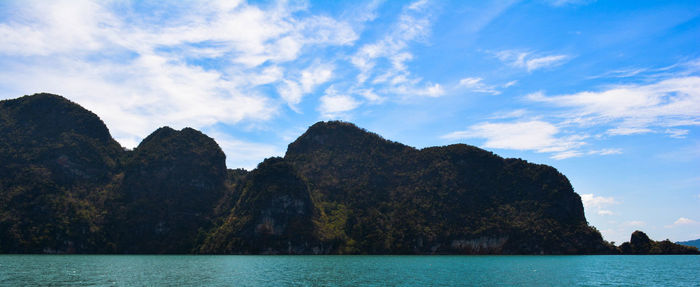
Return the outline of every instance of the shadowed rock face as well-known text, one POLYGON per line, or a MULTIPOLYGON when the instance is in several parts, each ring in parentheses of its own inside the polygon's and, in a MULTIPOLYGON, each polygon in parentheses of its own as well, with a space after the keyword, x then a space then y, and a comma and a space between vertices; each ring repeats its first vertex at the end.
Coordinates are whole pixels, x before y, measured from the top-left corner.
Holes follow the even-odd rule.
POLYGON ((397 143, 389 141, 344 122, 322 122, 316 124, 289 146, 285 158, 310 184, 313 193, 324 205, 324 214, 337 212, 339 207, 348 209, 353 216, 343 226, 336 248, 352 252, 387 253, 582 253, 609 252, 611 247, 603 242, 599 233, 587 225, 580 198, 573 190, 568 180, 552 167, 533 164, 517 159, 504 159, 484 150, 469 145, 453 145, 419 150, 397 143))
POLYGON ((98 251, 97 245, 106 245, 101 226, 105 217, 102 206, 102 188, 109 183, 118 171, 119 161, 123 151, 117 142, 112 139, 105 125, 96 115, 61 97, 49 94, 38 94, 0 102, 0 252, 24 253, 98 251))
POLYGON ((615 251, 585 220, 581 201, 566 178, 552 167, 534 164, 518 159, 505 159, 476 147, 461 144, 420 150, 390 141, 345 122, 319 122, 289 146, 285 157, 267 159, 251 172, 226 169, 224 154, 214 140, 193 129, 174 130, 167 127, 156 130, 132 151, 123 150, 111 137, 104 124, 96 115, 61 97, 46 93, 0 102, 0 229, 0 252, 135 253, 216 253, 337 254, 555 254, 610 253, 615 251))
POLYGON ((319 241, 314 233, 315 226, 314 219, 318 217, 318 212, 309 192, 307 184, 289 164, 280 158, 271 158, 266 160, 248 175, 240 199, 224 224, 215 231, 200 250, 206 253, 251 253, 284 254, 317 253, 321 252, 319 241))
POLYGON ((153 253, 155 249, 159 253, 190 253, 194 247, 194 241, 200 228, 210 228, 211 215, 216 201, 222 197, 225 191, 226 170, 224 154, 214 140, 193 129, 188 128, 178 131, 165 127, 157 130, 145 139, 132 153, 127 162, 119 192, 123 197, 124 213, 119 221, 121 233, 116 236, 125 236, 118 241, 129 242, 122 246, 123 252, 134 253, 153 253))

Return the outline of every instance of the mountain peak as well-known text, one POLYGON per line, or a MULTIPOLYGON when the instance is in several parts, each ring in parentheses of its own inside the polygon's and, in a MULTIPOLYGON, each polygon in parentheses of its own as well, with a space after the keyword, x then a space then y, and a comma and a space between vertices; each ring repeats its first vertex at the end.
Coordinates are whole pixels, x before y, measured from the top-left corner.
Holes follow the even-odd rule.
POLYGON ((198 145, 214 150, 218 152, 222 152, 217 143, 210 137, 197 130, 188 127, 181 130, 176 130, 168 126, 163 126, 154 131, 141 142, 137 148, 138 149, 148 148, 149 146, 156 145, 171 145, 174 147, 179 147, 190 146, 194 147, 198 145))
POLYGON ((321 150, 339 150, 347 152, 356 151, 365 151, 367 147, 375 147, 380 146, 386 148, 403 150, 411 147, 385 139, 377 134, 358 127, 352 123, 340 121, 317 122, 313 125, 293 143, 289 144, 286 157, 290 155, 321 150))
POLYGON ((32 137, 47 138, 53 138, 63 133, 70 132, 88 136, 104 142, 113 141, 106 126, 98 116, 77 104, 61 96, 48 93, 37 93, 39 94, 28 95, 15 99, 0 101, 0 110, 9 115, 8 119, 13 117, 14 125, 25 128, 29 128, 28 132, 32 137))

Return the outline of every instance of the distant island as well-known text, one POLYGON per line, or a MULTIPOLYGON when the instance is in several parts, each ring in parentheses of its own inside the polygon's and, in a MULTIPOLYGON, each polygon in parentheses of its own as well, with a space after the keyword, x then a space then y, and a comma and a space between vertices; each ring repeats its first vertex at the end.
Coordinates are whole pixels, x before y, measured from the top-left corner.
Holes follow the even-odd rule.
POLYGON ((123 149, 111 136, 107 128, 97 115, 60 96, 49 94, 36 94, 0 102, 0 253, 207 254, 699 254, 698 249, 666 241, 652 241, 641 230, 633 233, 630 241, 617 247, 603 240, 600 232, 586 222, 581 201, 566 177, 552 167, 499 156, 476 147, 462 144, 418 149, 390 141, 347 122, 332 121, 316 123, 288 147, 285 156, 266 159, 253 170, 227 169, 223 152, 213 139, 190 127, 177 131, 166 126, 156 130, 132 150, 123 149))
POLYGON ((700 248, 700 239, 695 239, 697 240, 692 240, 679 242, 675 242, 678 244, 688 246, 700 248))

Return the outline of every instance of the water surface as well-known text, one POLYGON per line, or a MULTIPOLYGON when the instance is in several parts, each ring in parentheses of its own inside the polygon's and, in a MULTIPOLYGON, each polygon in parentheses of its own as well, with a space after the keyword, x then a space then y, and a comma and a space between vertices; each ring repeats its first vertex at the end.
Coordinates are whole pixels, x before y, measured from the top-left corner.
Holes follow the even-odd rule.
POLYGON ((194 286, 515 286, 700 286, 700 256, 685 255, 667 256, 660 255, 652 256, 180 256, 162 255, 144 256, 122 255, 0 255, 0 285, 7 286, 171 286, 175 285, 194 286))

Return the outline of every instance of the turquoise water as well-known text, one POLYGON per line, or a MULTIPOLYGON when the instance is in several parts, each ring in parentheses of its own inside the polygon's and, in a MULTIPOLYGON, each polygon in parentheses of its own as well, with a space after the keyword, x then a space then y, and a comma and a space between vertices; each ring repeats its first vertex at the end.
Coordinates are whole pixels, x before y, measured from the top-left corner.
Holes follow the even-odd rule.
POLYGON ((0 255, 0 285, 5 286, 257 286, 700 286, 700 256, 176 256, 88 255, 0 255))

